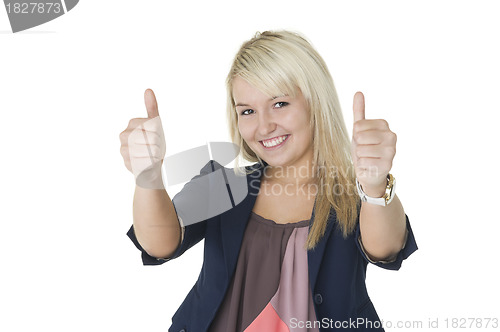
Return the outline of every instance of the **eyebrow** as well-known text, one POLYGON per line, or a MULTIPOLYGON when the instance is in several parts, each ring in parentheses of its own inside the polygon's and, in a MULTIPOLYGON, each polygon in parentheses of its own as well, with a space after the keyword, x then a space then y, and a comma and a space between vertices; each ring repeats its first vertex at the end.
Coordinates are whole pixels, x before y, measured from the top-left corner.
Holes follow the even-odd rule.
MULTIPOLYGON (((285 94, 280 96, 275 96, 269 99, 268 101, 272 101, 272 100, 282 97, 284 97, 289 96, 285 94)), ((242 106, 250 106, 250 105, 243 103, 239 103, 235 105, 235 107, 242 106)))

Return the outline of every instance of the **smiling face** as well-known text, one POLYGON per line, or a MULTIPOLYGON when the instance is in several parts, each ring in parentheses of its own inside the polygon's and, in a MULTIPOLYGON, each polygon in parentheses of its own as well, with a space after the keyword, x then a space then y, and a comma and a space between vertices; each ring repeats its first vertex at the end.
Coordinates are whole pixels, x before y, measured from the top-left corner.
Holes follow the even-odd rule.
POLYGON ((299 91, 295 97, 285 95, 270 97, 240 77, 235 77, 233 81, 233 96, 236 107, 239 131, 244 141, 259 157, 271 166, 300 166, 312 161, 313 155, 313 138, 312 131, 309 125, 309 114, 306 100, 299 91))

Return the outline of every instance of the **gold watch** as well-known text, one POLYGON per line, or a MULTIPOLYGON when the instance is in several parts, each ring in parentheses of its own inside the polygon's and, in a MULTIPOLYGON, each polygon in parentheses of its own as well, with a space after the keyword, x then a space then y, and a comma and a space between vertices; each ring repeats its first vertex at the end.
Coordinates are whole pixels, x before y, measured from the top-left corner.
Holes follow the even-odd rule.
POLYGON ((387 184, 385 193, 383 197, 377 198, 371 197, 367 195, 362 189, 360 184, 356 177, 356 184, 359 195, 362 201, 372 204, 383 206, 387 206, 392 200, 395 194, 396 180, 390 172, 387 176, 387 184))

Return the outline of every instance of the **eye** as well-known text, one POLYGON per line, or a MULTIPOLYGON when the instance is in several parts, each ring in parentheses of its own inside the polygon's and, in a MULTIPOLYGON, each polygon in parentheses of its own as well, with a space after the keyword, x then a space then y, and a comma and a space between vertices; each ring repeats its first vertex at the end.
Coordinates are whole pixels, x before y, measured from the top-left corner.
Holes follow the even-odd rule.
POLYGON ((252 109, 248 109, 243 111, 239 114, 244 115, 249 115, 246 113, 244 112, 250 111, 254 112, 253 111, 252 109))
POLYGON ((274 107, 278 108, 282 108, 290 104, 287 102, 276 102, 278 103, 274 104, 274 107))

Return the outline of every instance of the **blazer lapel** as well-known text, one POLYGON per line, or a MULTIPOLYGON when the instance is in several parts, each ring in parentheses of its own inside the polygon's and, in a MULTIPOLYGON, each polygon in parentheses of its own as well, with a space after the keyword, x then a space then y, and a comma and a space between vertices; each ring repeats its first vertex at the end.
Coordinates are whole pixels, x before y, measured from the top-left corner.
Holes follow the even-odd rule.
POLYGON ((226 269, 228 279, 229 281, 236 264, 247 223, 254 205, 261 185, 262 165, 257 164, 250 167, 256 170, 255 171, 247 175, 248 189, 247 197, 239 204, 221 215, 221 222, 220 220, 222 242, 226 269))
MULTIPOLYGON (((312 292, 314 289, 317 278, 325 249, 327 241, 332 231, 334 223, 336 219, 336 214, 334 209, 332 207, 330 215, 328 219, 327 227, 324 235, 314 249, 308 251, 309 280, 312 292)), ((314 218, 315 209, 313 209, 311 220, 314 218)))

